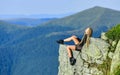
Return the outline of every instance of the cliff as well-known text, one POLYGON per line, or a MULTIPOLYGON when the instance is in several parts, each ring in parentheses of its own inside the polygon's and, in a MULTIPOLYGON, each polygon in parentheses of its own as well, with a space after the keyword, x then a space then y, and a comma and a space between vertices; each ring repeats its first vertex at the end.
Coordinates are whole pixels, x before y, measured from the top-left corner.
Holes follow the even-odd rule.
MULTIPOLYGON (((81 52, 77 51, 73 51, 73 54, 76 59, 76 64, 73 66, 70 65, 68 56, 67 54, 66 45, 60 45, 59 50, 59 70, 58 75, 116 75, 113 73, 113 69, 118 67, 113 67, 115 66, 119 66, 120 63, 118 64, 116 63, 120 62, 120 48, 119 49, 120 45, 120 40, 116 48, 115 52, 111 52, 109 49, 109 48, 111 45, 104 40, 99 38, 91 38, 89 47, 86 47, 86 45, 84 45, 81 52), (116 59, 117 57, 117 61, 116 59), (111 71, 110 69, 111 67, 111 71)), ((106 37, 105 39, 107 39, 106 37)))
POLYGON ((111 66, 111 75, 120 75, 120 39, 117 45, 116 49, 113 56, 111 66))

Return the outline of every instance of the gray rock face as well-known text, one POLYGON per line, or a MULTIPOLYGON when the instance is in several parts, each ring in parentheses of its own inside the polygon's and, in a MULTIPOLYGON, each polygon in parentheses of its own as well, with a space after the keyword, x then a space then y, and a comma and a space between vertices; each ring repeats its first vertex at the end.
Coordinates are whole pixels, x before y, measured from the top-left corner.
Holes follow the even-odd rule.
POLYGON ((98 38, 91 38, 89 47, 86 47, 86 45, 84 45, 81 52, 77 51, 73 51, 73 54, 76 59, 77 60, 75 65, 73 66, 71 66, 69 60, 66 48, 66 45, 60 45, 59 52, 59 70, 58 75, 103 75, 103 72, 98 69, 95 65, 96 64, 102 64, 104 60, 106 60, 108 50, 109 44, 102 40, 98 38), (92 65, 94 64, 94 66, 90 66, 92 65))
POLYGON ((109 39, 105 36, 105 32, 102 32, 101 35, 101 39, 106 40, 107 40, 109 39))
POLYGON ((115 75, 115 72, 117 72, 117 70, 120 70, 120 68, 118 69, 116 68, 120 66, 120 39, 119 41, 116 48, 115 52, 114 52, 112 61, 111 66, 111 75, 115 75))
POLYGON ((91 43, 87 49, 86 45, 83 46, 82 52, 81 55, 82 53, 82 58, 86 61, 90 63, 93 63, 102 64, 102 61, 107 59, 106 58, 109 48, 108 50, 109 44, 105 42, 105 41, 98 38, 94 39, 96 38, 91 38, 91 42, 90 40, 91 43), (85 56, 85 57, 84 58, 84 56, 85 56))

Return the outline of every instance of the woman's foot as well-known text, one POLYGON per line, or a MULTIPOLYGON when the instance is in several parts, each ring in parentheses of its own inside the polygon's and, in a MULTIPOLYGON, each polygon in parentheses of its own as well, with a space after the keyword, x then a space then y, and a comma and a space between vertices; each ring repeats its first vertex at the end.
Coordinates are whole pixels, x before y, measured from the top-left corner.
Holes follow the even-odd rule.
POLYGON ((64 41, 62 40, 57 40, 57 43, 62 44, 64 44, 64 41))
POLYGON ((70 60, 70 65, 73 65, 71 66, 75 65, 76 61, 77 60, 73 57, 71 57, 70 60))

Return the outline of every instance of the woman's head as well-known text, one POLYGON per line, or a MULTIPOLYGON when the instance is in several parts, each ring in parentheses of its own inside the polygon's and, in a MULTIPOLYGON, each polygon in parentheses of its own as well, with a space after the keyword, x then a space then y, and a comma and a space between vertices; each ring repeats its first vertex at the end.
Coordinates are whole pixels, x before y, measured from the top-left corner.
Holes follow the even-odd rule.
POLYGON ((85 33, 86 34, 90 37, 92 34, 92 29, 90 28, 86 28, 85 33))
POLYGON ((90 38, 92 35, 92 29, 90 28, 86 28, 85 33, 87 36, 86 42, 87 48, 89 46, 90 42, 90 38))

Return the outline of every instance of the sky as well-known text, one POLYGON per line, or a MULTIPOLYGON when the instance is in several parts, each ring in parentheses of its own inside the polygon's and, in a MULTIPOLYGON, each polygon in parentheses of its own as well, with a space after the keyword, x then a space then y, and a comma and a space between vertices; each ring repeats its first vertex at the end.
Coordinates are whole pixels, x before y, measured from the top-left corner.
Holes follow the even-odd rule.
POLYGON ((120 10, 120 0, 0 0, 0 15, 14 14, 15 15, 21 14, 25 15, 40 14, 66 14, 79 12, 86 9, 96 6, 99 6, 113 9, 118 10, 120 10))

